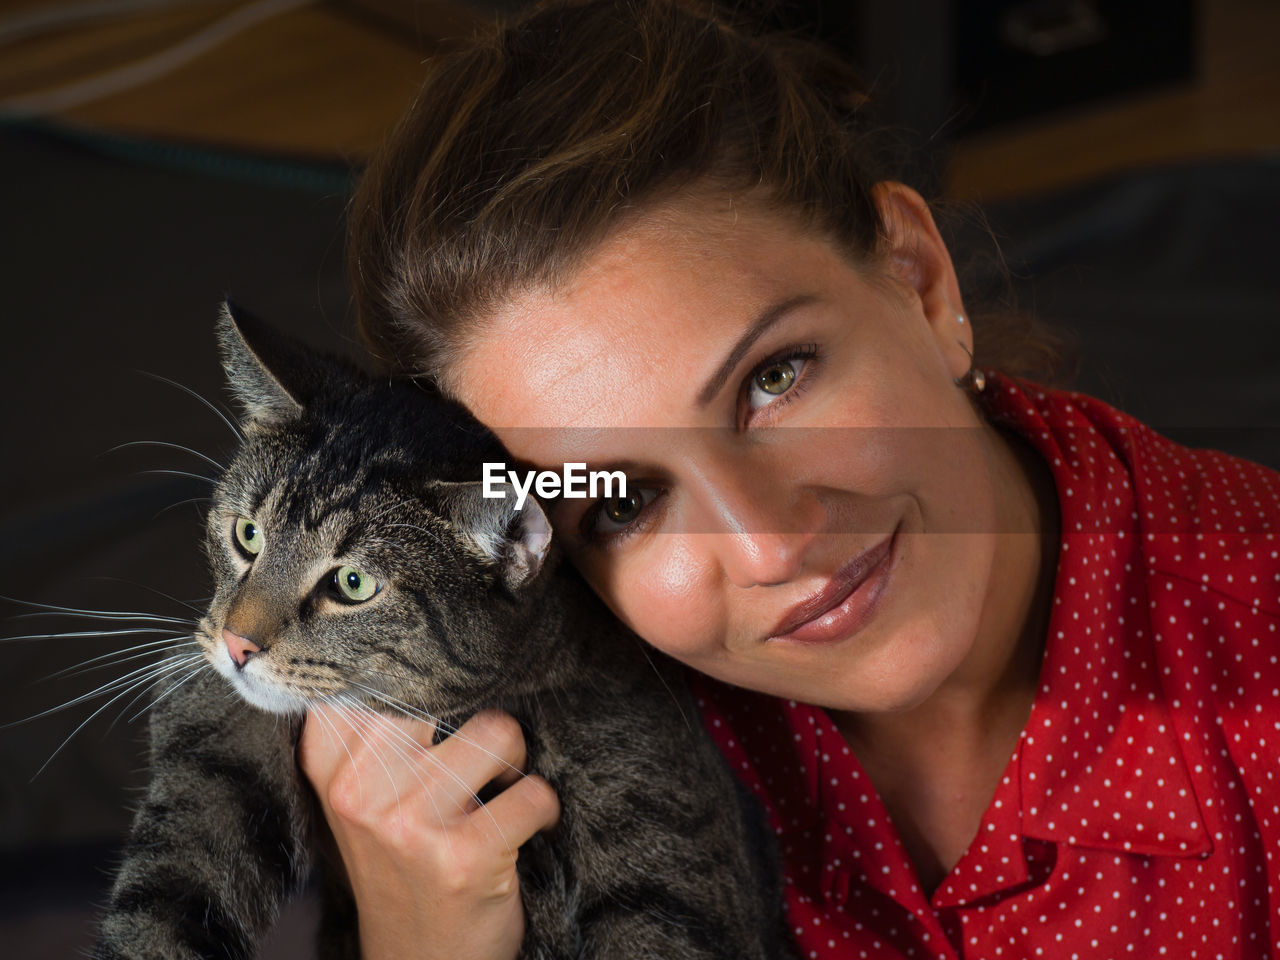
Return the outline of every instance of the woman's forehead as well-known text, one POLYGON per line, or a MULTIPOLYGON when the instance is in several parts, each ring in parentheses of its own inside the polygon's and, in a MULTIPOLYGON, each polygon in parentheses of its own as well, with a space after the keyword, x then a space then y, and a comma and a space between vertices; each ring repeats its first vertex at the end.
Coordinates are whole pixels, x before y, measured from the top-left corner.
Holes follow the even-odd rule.
POLYGON ((505 427, 522 429, 687 426, 693 423, 699 390, 746 328, 773 305, 806 296, 816 300, 837 281, 842 258, 827 241, 805 234, 786 221, 751 211, 701 205, 679 210, 661 209, 607 238, 562 282, 522 291, 487 313, 461 357, 451 381, 462 402, 501 436, 505 427))

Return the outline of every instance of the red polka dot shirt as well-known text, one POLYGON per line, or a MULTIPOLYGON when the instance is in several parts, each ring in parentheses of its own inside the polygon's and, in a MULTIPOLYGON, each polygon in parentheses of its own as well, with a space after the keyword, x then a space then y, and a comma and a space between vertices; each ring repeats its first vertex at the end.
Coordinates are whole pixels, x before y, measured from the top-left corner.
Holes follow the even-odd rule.
POLYGON ((764 804, 780 840, 789 917, 801 958, 1065 958, 1257 958, 1280 953, 1280 473, 1220 453, 1183 448, 1101 401, 993 375, 984 398, 988 413, 1027 438, 1051 466, 1059 498, 1062 530, 1054 599, 1039 689, 1026 727, 969 848, 933 894, 927 897, 875 790, 824 709, 732 688, 700 677, 695 684, 706 725, 735 770, 764 804))

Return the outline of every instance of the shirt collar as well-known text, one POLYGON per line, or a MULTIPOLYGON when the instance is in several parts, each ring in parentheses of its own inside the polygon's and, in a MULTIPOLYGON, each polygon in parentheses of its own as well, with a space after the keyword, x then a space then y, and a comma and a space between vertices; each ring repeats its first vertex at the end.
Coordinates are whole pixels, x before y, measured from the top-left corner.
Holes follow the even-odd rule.
POLYGON ((1148 428, 1096 400, 1019 383, 997 374, 989 378, 988 415, 1012 427, 1037 449, 1052 468, 1060 506, 1062 538, 1041 685, 1023 736, 1019 769, 1023 835, 1048 841, 1146 855, 1203 856, 1214 849, 1160 683, 1148 614, 1147 589, 1129 465, 1134 457, 1133 435, 1148 428), (1083 625, 1094 607, 1105 608, 1105 630, 1083 625))

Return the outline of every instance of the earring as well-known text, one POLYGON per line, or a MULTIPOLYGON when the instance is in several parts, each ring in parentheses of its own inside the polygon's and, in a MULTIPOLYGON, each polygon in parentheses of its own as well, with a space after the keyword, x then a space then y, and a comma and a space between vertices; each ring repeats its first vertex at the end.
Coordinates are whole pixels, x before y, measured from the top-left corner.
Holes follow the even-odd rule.
POLYGON ((965 318, 963 314, 959 313, 956 315, 957 323, 964 324, 965 322, 965 318))
POLYGON ((985 376, 981 370, 977 368, 971 368, 964 376, 955 379, 956 385, 975 395, 981 394, 985 388, 986 382, 985 376))
MULTIPOLYGON (((953 379, 955 384, 975 396, 979 395, 984 391, 986 384, 986 379, 982 370, 972 365, 972 353, 962 341, 956 341, 969 356, 971 363, 970 369, 961 377, 953 379)), ((963 316, 958 314, 958 319, 963 323, 963 316)))

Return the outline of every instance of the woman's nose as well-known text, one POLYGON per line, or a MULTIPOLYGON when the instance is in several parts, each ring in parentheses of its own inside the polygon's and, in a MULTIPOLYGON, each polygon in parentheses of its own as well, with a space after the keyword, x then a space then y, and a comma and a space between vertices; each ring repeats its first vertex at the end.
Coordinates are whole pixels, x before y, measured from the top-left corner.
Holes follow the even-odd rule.
POLYGON ((731 583, 743 588, 789 582, 801 573, 809 546, 826 525, 826 511, 812 492, 775 476, 772 472, 730 467, 723 469, 705 467, 700 471, 697 512, 706 519, 696 525, 707 533, 707 543, 731 583))

